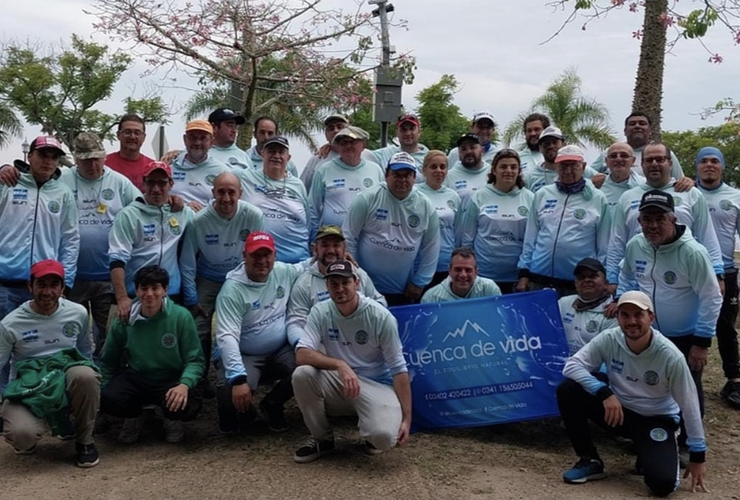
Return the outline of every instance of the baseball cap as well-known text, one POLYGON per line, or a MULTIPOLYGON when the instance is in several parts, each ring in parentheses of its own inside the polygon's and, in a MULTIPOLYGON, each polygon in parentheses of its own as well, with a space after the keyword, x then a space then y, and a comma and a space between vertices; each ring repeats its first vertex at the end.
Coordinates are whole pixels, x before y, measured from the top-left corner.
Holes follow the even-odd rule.
POLYGON ((258 230, 257 232, 253 232, 248 235, 245 242, 245 250, 249 255, 263 248, 269 249, 273 252, 275 252, 275 245, 273 237, 269 234, 258 230))
POLYGON ((354 269, 351 263, 346 260, 341 259, 336 261, 328 266, 325 275, 325 279, 331 276, 348 277, 355 277, 354 269))
POLYGON ((592 258, 584 258, 577 263, 574 271, 574 275, 577 275, 580 269, 585 269, 590 270, 594 272, 600 272, 606 275, 606 270, 602 263, 596 259, 592 258))
POLYGON ((352 126, 348 126, 338 132, 335 136, 332 142, 336 144, 343 138, 347 137, 356 140, 361 140, 365 141, 369 139, 369 134, 364 130, 358 127, 352 126))
POLYGON ((45 149, 53 149, 57 150, 60 155, 64 156, 65 153, 60 142, 55 137, 51 136, 39 136, 30 143, 29 149, 29 153, 36 150, 45 149))
POLYGON ((263 149, 270 145, 278 145, 283 147, 289 150, 289 144, 288 139, 282 136, 273 136, 264 143, 263 149))
POLYGON ((186 133, 190 131, 203 131, 208 133, 212 135, 213 133, 213 128, 211 124, 205 120, 200 119, 196 120, 191 120, 186 126, 185 131, 186 133))
POLYGON ((211 124, 219 123, 223 121, 234 120, 237 125, 243 125, 246 121, 244 117, 235 113, 234 111, 228 108, 218 108, 209 115, 208 120, 211 124))
POLYGON ((554 137, 564 141, 564 137, 562 131, 557 127, 553 126, 549 126, 542 131, 538 139, 538 142, 541 142, 544 138, 549 137, 554 137))
POLYGON ((334 236, 339 238, 343 241, 346 240, 340 227, 336 225, 324 225, 319 228, 315 237, 315 240, 330 236, 334 236))
POLYGON ((143 172, 143 177, 148 177, 152 173, 157 170, 161 170, 165 172, 170 179, 172 179, 172 171, 170 166, 166 162, 158 161, 151 161, 145 168, 143 172))
POLYGON ((105 149, 103 143, 97 134, 89 132, 82 132, 75 138, 74 145, 74 157, 79 160, 82 160, 94 158, 104 158, 106 155, 105 149))
POLYGON ((52 259, 47 259, 35 263, 31 268, 31 277, 38 279, 46 276, 53 275, 58 277, 64 280, 65 274, 64 269, 61 263, 52 259))
POLYGON ((584 161, 585 154, 581 148, 575 145, 566 145, 558 150, 557 156, 555 160, 555 163, 566 161, 576 161, 580 162, 584 161))
POLYGON ((475 143, 476 144, 480 144, 480 140, 478 135, 473 133, 467 133, 459 137, 456 143, 456 144, 459 148, 463 142, 467 141, 471 141, 475 143))
POLYGON ((635 305, 641 309, 649 311, 654 312, 652 302, 648 295, 643 292, 639 291, 628 291, 621 295, 618 301, 618 307, 624 304, 631 304, 635 305))
POLYGON ((388 166, 391 170, 396 171, 406 169, 410 169, 416 171, 416 163, 413 157, 409 154, 405 152, 400 152, 393 155, 390 160, 388 166))
POLYGON ((642 196, 639 207, 639 211, 642 211, 648 208, 657 208, 665 212, 674 212, 674 201, 672 195, 660 190, 652 190, 647 192, 642 196))
POLYGON ((417 126, 417 127, 421 125, 417 116, 412 114, 405 114, 401 116, 400 116, 397 121, 397 125, 400 125, 404 123, 411 123, 417 126))
POLYGON ((490 112, 486 111, 482 111, 475 114, 474 113, 473 119, 473 123, 476 123, 482 120, 489 120, 495 127, 495 123, 493 115, 490 112))
POLYGON ((346 116, 345 116, 341 114, 332 114, 325 118, 324 122, 323 122, 325 126, 329 124, 330 122, 335 121, 340 121, 349 124, 349 121, 346 116))

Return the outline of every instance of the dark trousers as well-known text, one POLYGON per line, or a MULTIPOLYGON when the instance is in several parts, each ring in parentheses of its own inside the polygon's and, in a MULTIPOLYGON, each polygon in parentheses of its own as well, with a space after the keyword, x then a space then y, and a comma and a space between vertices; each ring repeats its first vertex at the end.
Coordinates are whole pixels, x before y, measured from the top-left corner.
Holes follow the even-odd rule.
POLYGON ((410 305, 418 303, 418 301, 413 300, 404 296, 404 294, 383 293, 384 296, 389 307, 399 306, 410 305))
POLYGON ((718 347, 722 362, 722 366, 725 378, 729 379, 740 378, 740 364, 738 344, 738 336, 735 325, 738 314, 738 270, 734 269, 730 271, 725 271, 725 293, 717 325, 716 332, 718 347))
MULTIPOLYGON (((689 367, 691 376, 696 386, 700 409, 702 419, 704 415, 704 396, 702 380, 703 369, 696 371, 689 367)), ((675 344, 688 360, 689 353, 692 346, 692 335, 686 335, 688 336, 676 337, 667 337, 675 344)), ((686 442, 687 436, 684 422, 681 418, 680 425, 681 433, 678 439, 679 444, 682 448, 686 446, 686 442)))
POLYGON ((141 415, 143 405, 155 405, 161 407, 165 418, 171 420, 189 421, 194 419, 200 411, 202 404, 202 397, 198 391, 188 390, 188 400, 185 408, 175 412, 168 410, 165 398, 167 391, 179 384, 178 380, 161 382, 153 381, 142 375, 129 370, 114 377, 101 391, 100 411, 112 415, 125 418, 133 418, 141 415))
POLYGON ((599 426, 618 435, 632 439, 637 453, 637 461, 641 464, 646 485, 656 496, 666 496, 677 488, 679 481, 679 467, 676 434, 678 426, 673 416, 644 416, 623 407, 624 420, 622 425, 615 428, 610 427, 605 423, 603 403, 583 389, 581 385, 570 379, 566 379, 557 388, 557 401, 568 437, 577 455, 582 458, 600 459, 592 440, 588 422, 590 420, 599 426))

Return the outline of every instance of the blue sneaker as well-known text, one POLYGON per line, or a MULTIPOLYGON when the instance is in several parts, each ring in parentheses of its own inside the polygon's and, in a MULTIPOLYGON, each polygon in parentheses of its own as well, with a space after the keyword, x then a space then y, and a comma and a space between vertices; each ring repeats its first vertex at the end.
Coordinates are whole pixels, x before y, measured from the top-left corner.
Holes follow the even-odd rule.
POLYGON ((586 458, 582 458, 570 469, 564 472, 562 477, 565 483, 574 484, 581 484, 591 480, 596 480, 605 478, 603 462, 601 460, 586 458))

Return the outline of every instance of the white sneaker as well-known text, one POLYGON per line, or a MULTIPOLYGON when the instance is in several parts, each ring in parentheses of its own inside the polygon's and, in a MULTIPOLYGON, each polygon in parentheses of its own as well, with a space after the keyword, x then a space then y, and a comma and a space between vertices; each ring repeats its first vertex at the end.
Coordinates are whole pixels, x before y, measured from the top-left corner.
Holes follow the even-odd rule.
POLYGON ((183 441, 185 436, 185 432, 184 427, 182 421, 174 420, 163 418, 163 422, 165 433, 165 441, 169 443, 179 443, 183 441))

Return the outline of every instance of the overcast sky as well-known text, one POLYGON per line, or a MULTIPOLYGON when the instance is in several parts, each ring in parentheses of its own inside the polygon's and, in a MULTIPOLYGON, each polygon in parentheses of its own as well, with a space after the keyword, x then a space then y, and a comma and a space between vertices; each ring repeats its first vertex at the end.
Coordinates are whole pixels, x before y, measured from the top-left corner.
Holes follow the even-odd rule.
MULTIPOLYGON (((415 94, 421 89, 435 82, 445 73, 454 74, 462 86, 454 101, 468 115, 481 110, 491 111, 503 127, 518 113, 528 108, 531 101, 542 93, 549 83, 568 67, 575 67, 583 82, 583 93, 600 101, 610 110, 615 132, 621 137, 623 119, 630 111, 633 86, 639 53, 639 43, 630 34, 640 28, 642 15, 629 13, 626 9, 611 13, 608 18, 592 22, 586 31, 580 30, 580 20, 566 28, 558 37, 544 45, 539 45, 559 28, 567 14, 547 6, 548 0, 395 0, 396 11, 392 16, 408 20, 408 30, 392 29, 391 42, 399 52, 409 52, 417 58, 416 83, 403 89, 403 103, 408 108, 416 108, 415 94)), ((716 27, 706 39, 706 45, 724 56, 724 64, 707 63, 709 55, 701 45, 692 41, 683 41, 667 56, 663 105, 663 130, 684 130, 722 123, 723 116, 701 121, 698 113, 725 97, 739 98, 737 83, 740 79, 740 50, 722 27, 716 27)), ((15 39, 58 43, 76 33, 104 43, 106 38, 92 29, 94 18, 83 13, 89 2, 70 0, 30 0, 26 2, 5 2, 0 20, 0 31, 4 40, 15 39)), ((138 97, 144 90, 142 74, 148 67, 140 60, 120 81, 111 100, 99 106, 103 111, 117 112, 124 98, 134 92, 138 97)), ((174 117, 166 133, 170 146, 179 148, 185 120, 179 115, 174 117)), ((162 96, 179 109, 191 94, 185 90, 167 89, 162 96)), ((21 139, 0 153, 3 162, 19 156, 21 139)), ((308 159, 308 149, 294 146, 292 154, 299 169, 308 159)), ((27 127, 26 132, 29 141, 39 133, 39 128, 27 127)), ((187 86, 192 81, 183 75, 179 82, 187 86)), ((146 144, 143 152, 151 154, 151 144, 146 144)), ((148 129, 149 138, 153 137, 156 127, 148 129)), ((328 0, 340 5, 350 0, 328 0)), ((155 85, 159 80, 148 78, 155 85)))

